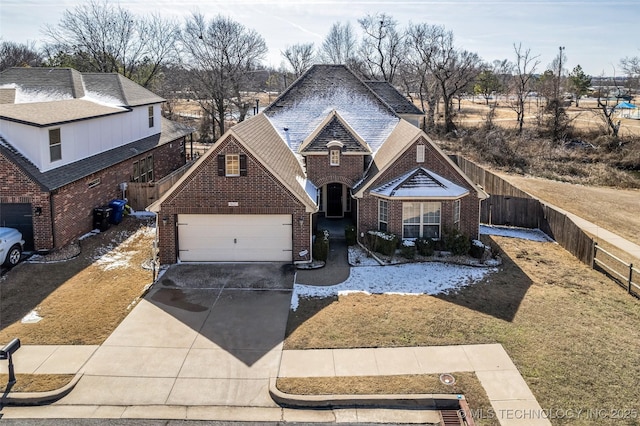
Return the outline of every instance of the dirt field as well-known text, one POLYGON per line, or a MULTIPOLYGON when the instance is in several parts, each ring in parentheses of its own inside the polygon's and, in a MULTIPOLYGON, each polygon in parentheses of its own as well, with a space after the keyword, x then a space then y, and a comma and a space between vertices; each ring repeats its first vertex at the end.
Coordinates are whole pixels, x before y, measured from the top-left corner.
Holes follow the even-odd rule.
POLYGON ((82 253, 77 257, 68 261, 52 263, 37 263, 23 262, 7 273, 0 281, 0 343, 4 344, 16 337, 20 338, 22 344, 35 344, 46 345, 101 344, 129 312, 132 305, 152 281, 152 271, 142 268, 142 263, 151 258, 151 248, 155 230, 147 225, 147 221, 128 217, 121 224, 113 226, 106 232, 81 240, 82 253), (35 314, 43 319, 36 323, 25 323, 21 320, 26 316, 35 314))
MULTIPOLYGON (((498 237, 492 237, 503 252, 503 265, 500 272, 456 293, 438 296, 403 296, 354 294, 333 299, 310 299, 301 302, 297 311, 291 313, 285 347, 289 349, 316 348, 380 347, 492 343, 501 343, 512 358, 543 409, 588 409, 599 406, 608 411, 617 408, 640 409, 640 354, 636 348, 640 339, 640 303, 607 278, 583 265, 555 243, 542 243, 498 237)), ((632 418, 626 423, 610 418, 552 419, 554 425, 591 425, 636 424, 632 418)), ((390 384, 382 392, 401 392, 390 384)))
POLYGON ((496 172, 512 184, 530 194, 575 214, 631 241, 640 245, 640 190, 625 190, 612 188, 584 186, 538 178, 512 175, 496 172))

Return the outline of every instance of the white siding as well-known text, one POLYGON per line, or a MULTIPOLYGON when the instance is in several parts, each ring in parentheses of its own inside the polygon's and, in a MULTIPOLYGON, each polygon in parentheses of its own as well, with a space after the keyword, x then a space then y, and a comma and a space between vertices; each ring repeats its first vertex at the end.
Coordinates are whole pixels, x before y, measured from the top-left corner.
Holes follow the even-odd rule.
POLYGON ((23 155, 36 165, 43 172, 80 160, 85 158, 144 138, 159 133, 161 129, 160 105, 154 105, 154 127, 148 128, 148 106, 137 107, 130 111, 114 115, 41 128, 8 121, 0 119, 0 134, 23 155), (49 153, 49 129, 61 128, 62 154, 62 159, 51 164, 49 153))

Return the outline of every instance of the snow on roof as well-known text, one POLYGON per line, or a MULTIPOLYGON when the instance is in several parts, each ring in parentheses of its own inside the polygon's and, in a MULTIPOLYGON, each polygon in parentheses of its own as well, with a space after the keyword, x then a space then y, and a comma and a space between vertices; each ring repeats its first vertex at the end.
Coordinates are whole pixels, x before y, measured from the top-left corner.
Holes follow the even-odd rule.
POLYGON ((424 168, 420 167, 376 188, 371 191, 374 194, 390 197, 396 197, 400 198, 411 197, 447 198, 454 197, 460 197, 469 193, 468 190, 433 172, 424 168))
POLYGON ((381 104, 362 94, 346 89, 339 89, 334 91, 303 98, 290 107, 284 107, 280 110, 273 109, 269 116, 270 121, 283 139, 293 151, 297 151, 302 142, 323 122, 325 118, 335 110, 351 127, 374 151, 384 142, 400 120, 390 110, 383 108, 381 104))
POLYGON ((9 85, 3 85, 2 88, 15 88, 16 90, 14 103, 17 104, 27 103, 48 102, 73 99, 73 95, 58 90, 52 89, 30 90, 14 84, 9 85), (14 86, 12 87, 6 87, 8 86, 14 86))

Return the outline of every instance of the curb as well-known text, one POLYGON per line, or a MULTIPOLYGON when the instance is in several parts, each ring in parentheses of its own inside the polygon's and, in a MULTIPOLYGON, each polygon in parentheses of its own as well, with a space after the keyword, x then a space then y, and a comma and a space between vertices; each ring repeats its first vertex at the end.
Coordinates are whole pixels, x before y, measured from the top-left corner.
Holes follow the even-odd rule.
POLYGON ((430 410, 452 409, 457 410, 461 408, 461 402, 465 400, 463 395, 439 394, 399 394, 391 395, 387 394, 345 395, 340 394, 328 395, 302 395, 290 394, 280 391, 276 386, 277 378, 271 377, 269 384, 269 394, 276 403, 284 407, 297 408, 325 408, 348 407, 391 408, 417 409, 430 410))
POLYGON ((71 381, 66 385, 56 390, 44 392, 18 392, 5 394, 0 399, 0 406, 12 405, 31 406, 44 405, 59 400, 71 392, 83 375, 83 373, 77 373, 71 381))

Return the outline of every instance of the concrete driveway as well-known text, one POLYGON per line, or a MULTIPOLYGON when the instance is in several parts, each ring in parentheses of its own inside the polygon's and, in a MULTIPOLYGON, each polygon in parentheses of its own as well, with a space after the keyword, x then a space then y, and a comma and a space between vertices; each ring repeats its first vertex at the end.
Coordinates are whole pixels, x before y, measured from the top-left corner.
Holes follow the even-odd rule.
POLYGON ((265 263, 261 264, 183 264, 171 266, 86 364, 83 377, 72 392, 56 404, 129 405, 209 405, 276 407, 268 394, 269 378, 277 376, 286 326, 295 271, 291 265, 265 263))

